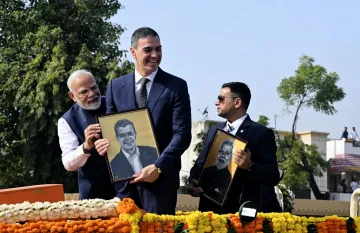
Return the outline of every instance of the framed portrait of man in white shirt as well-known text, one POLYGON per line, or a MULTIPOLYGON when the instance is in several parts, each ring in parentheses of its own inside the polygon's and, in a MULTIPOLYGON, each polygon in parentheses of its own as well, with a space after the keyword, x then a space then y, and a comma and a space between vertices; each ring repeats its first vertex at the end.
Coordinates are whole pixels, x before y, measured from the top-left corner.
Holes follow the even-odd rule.
POLYGON ((102 137, 108 139, 110 143, 106 157, 112 182, 128 181, 134 179, 133 175, 138 173, 145 167, 151 164, 154 164, 159 155, 158 149, 153 129, 148 110, 146 109, 139 109, 131 111, 108 114, 97 116, 97 120, 100 125, 102 137))
POLYGON ((227 197, 227 194, 232 182, 232 180, 237 169, 233 156, 236 150, 240 149, 245 150, 247 145, 247 142, 227 132, 222 129, 218 129, 212 141, 210 149, 207 153, 207 157, 204 166, 197 184, 200 187, 204 190, 203 196, 209 199, 222 207, 225 202, 227 197))

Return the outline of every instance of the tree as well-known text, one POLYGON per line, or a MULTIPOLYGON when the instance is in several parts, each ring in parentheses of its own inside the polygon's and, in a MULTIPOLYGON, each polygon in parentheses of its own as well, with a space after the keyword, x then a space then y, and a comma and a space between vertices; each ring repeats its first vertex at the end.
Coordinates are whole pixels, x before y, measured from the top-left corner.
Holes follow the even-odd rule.
POLYGON ((295 76, 283 79, 277 89, 280 98, 285 102, 287 109, 294 108, 295 112, 292 127, 291 134, 282 139, 278 138, 278 160, 285 172, 284 183, 292 188, 299 187, 303 187, 309 184, 316 198, 321 200, 322 196, 313 176, 323 176, 322 172, 327 168, 327 163, 318 151, 316 145, 307 145, 296 138, 296 126, 299 115, 301 109, 306 108, 311 108, 318 112, 322 112, 328 115, 333 115, 336 111, 334 103, 343 99, 345 94, 342 88, 338 87, 336 83, 339 81, 339 76, 334 72, 328 73, 326 69, 320 65, 314 65, 314 59, 305 55, 300 58, 300 64, 298 68, 295 72, 295 76))
POLYGON ((208 130, 213 126, 219 123, 218 121, 212 121, 208 120, 204 122, 205 126, 203 130, 196 135, 199 140, 199 142, 195 145, 194 150, 196 156, 199 156, 203 147, 203 144, 206 138, 208 130))
POLYGON ((73 191, 77 190, 76 179, 76 173, 66 172, 61 162, 61 151, 58 144, 57 129, 57 121, 68 108, 73 104, 67 95, 68 90, 66 82, 71 72, 77 69, 86 69, 93 73, 102 93, 105 94, 105 88, 109 80, 126 73, 133 69, 134 65, 125 59, 125 51, 120 49, 120 43, 119 39, 124 30, 121 26, 109 22, 110 17, 116 14, 122 5, 116 0, 79 1, 69 0, 59 1, 37 0, 22 1, 18 0, 5 0, 0 3, 0 149, 0 188, 4 188, 45 183, 65 183, 65 191, 73 191))
POLYGON ((268 126, 269 124, 269 118, 267 116, 263 115, 259 115, 259 119, 258 119, 257 123, 261 124, 265 126, 268 126))

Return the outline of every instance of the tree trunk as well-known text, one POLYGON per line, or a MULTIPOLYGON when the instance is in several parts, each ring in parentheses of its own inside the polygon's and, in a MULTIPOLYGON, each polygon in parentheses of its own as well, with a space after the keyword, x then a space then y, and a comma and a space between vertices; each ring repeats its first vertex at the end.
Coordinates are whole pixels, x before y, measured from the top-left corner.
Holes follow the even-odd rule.
POLYGON ((313 192, 315 197, 317 200, 321 200, 322 199, 322 195, 315 180, 315 178, 312 169, 311 169, 306 157, 303 153, 301 156, 301 160, 305 169, 308 173, 309 174, 308 179, 310 187, 313 192))
POLYGON ((322 199, 322 195, 315 180, 314 176, 311 171, 310 173, 309 171, 309 176, 308 181, 309 179, 309 184, 313 193, 314 193, 314 195, 317 200, 321 200, 322 199))
POLYGON ((303 103, 305 96, 306 98, 306 94, 303 94, 303 96, 299 103, 298 107, 297 107, 293 122, 292 129, 292 134, 291 147, 296 138, 296 134, 295 129, 298 116, 299 111, 301 107, 304 102, 303 103))

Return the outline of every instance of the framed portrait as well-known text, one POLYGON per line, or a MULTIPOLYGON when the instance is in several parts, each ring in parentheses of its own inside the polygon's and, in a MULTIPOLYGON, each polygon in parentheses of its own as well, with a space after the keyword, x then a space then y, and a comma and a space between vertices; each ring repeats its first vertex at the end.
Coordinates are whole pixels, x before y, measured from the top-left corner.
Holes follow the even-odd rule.
POLYGON ((133 175, 141 171, 142 168, 154 163, 159 156, 159 154, 153 128, 148 109, 139 109, 137 110, 107 114, 97 116, 97 120, 100 125, 102 137, 108 139, 110 143, 110 145, 107 152, 106 159, 112 182, 128 181, 134 179, 133 175))
POLYGON ((213 139, 209 150, 207 154, 207 158, 204 165, 199 179, 197 185, 203 189, 203 196, 209 199, 222 207, 227 198, 228 191, 230 187, 235 173, 237 169, 237 166, 233 158, 235 151, 239 149, 246 150, 247 142, 221 129, 217 129, 216 133, 213 139))

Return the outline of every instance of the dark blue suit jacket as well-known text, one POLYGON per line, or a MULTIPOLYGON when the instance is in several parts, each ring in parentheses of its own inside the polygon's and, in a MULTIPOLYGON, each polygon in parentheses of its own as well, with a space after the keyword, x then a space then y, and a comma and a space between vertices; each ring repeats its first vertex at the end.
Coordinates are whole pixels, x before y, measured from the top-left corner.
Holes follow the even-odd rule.
MULTIPOLYGON (((274 187, 280 182, 276 153, 277 147, 275 141, 275 136, 272 130, 262 125, 252 121, 248 115, 236 133, 236 136, 243 139, 248 142, 247 148, 250 150, 251 154, 252 165, 250 171, 238 169, 233 178, 231 186, 228 193, 228 197, 223 207, 220 206, 209 200, 204 197, 200 197, 199 210, 204 211, 213 211, 217 213, 234 213, 238 212, 240 205, 245 201, 253 201, 257 206, 259 212, 263 211, 265 206, 270 202, 275 194, 274 187), (268 190, 274 190, 268 193, 269 200, 263 200, 263 185, 273 188, 268 190), (240 196, 242 196, 241 201, 240 196)), ((211 145, 212 140, 216 132, 217 128, 224 129, 226 122, 223 122, 210 128, 204 143, 202 151, 190 172, 189 180, 198 180, 203 166, 206 160, 208 150, 211 145)))
MULTIPOLYGON (((133 169, 122 151, 120 151, 110 163, 110 165, 112 169, 112 174, 115 180, 118 179, 122 179, 130 177, 132 177, 135 173, 133 169)), ((149 165, 154 163, 154 161, 158 158, 156 149, 154 147, 144 146, 138 146, 139 151, 140 155, 140 160, 142 167, 145 167, 149 165)))
MULTIPOLYGON (((179 174, 181 167, 181 156, 189 146, 191 141, 191 110, 187 84, 184 80, 165 72, 159 68, 152 84, 150 93, 149 93, 147 106, 149 110, 160 155, 154 164, 163 172, 155 182, 146 184, 146 189, 150 191, 156 199, 156 205, 163 206, 162 199, 167 196, 176 198, 176 194, 180 183, 179 174)), ((119 112, 133 110, 137 108, 135 93, 135 76, 133 72, 124 76, 112 80, 108 86, 106 94, 107 113, 119 112)), ((126 182, 116 184, 117 190, 121 192, 127 184, 126 182)), ((159 206, 154 212, 161 213, 171 213, 174 211, 161 211, 159 206)), ((176 200, 172 200, 172 205, 176 205, 176 200)), ((172 207, 175 212, 175 206, 172 207)))

